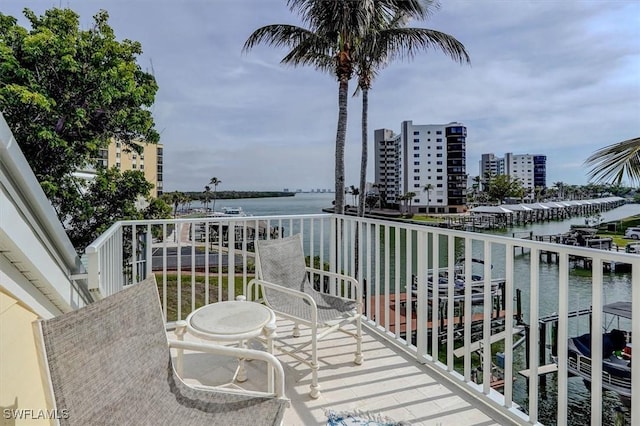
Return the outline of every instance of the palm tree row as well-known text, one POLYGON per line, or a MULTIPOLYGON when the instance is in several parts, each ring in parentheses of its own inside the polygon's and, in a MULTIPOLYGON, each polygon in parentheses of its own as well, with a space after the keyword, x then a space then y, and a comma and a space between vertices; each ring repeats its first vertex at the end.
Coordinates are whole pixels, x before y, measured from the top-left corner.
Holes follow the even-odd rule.
POLYGON ((454 38, 441 32, 419 28, 405 28, 406 23, 411 19, 424 19, 438 6, 437 2, 428 0, 332 0, 288 0, 289 10, 299 14, 308 28, 283 24, 268 25, 255 30, 244 44, 243 51, 247 51, 261 43, 291 49, 280 62, 294 66, 309 65, 321 71, 333 74, 338 82, 338 117, 335 148, 335 213, 344 214, 344 154, 347 125, 347 107, 349 82, 354 75, 358 75, 358 89, 363 93, 362 152, 359 194, 359 214, 364 215, 366 171, 368 154, 367 143, 367 133, 368 91, 377 72, 393 59, 412 58, 417 51, 434 47, 438 48, 458 62, 468 62, 469 58, 463 45, 454 38))

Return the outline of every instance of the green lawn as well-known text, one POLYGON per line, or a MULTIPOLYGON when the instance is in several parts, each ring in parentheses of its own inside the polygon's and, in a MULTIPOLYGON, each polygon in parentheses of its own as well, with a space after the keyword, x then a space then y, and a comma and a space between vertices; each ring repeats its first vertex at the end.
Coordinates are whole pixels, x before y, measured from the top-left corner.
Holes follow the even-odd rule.
MULTIPOLYGON (((179 318, 177 314, 178 308, 178 283, 177 274, 167 274, 167 321, 175 321, 179 318)), ((189 274, 182 274, 180 278, 181 312, 182 319, 185 319, 187 315, 191 312, 192 296, 192 276, 189 274)), ((205 279, 204 275, 197 275, 193 284, 195 297, 195 308, 205 305, 205 296, 206 292, 205 279)), ((218 302, 218 279, 217 275, 209 275, 209 303, 218 302)), ((234 284, 235 288, 235 295, 243 295, 243 281, 242 276, 236 276, 234 284)), ((163 292, 163 282, 162 273, 156 273, 156 279, 161 300, 164 307, 163 292)), ((226 274, 222 279, 223 295, 228 294, 228 280, 226 274)))

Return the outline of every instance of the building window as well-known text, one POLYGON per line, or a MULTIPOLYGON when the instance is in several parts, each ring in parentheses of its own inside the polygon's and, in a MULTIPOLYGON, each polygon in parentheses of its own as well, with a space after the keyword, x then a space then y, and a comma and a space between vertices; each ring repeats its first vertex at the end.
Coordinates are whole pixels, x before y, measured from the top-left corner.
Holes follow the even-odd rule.
POLYGON ((418 161, 414 161, 414 166, 419 166, 420 164, 420 162, 418 161))
POLYGON ((420 139, 414 139, 413 141, 417 143, 420 142, 420 139))
POLYGON ((442 138, 438 138, 437 137, 436 142, 442 142, 443 141, 442 138))
POLYGON ((414 158, 419 158, 419 154, 414 154, 414 158))
POLYGON ((437 134, 441 135, 442 133, 443 132, 439 130, 435 132, 437 133, 435 134, 437 134))
POLYGON ((442 188, 443 186, 443 184, 437 184, 436 187, 438 188, 442 188))
POLYGON ((138 166, 134 163, 133 165, 132 163, 132 169, 136 169, 137 167, 138 166))
POLYGON ((419 173, 420 171, 420 169, 414 169, 414 173, 419 173))
POLYGON ((412 200, 416 203, 420 203, 420 199, 415 198, 415 199, 412 200))
POLYGON ((418 146, 414 146, 414 150, 418 150, 421 148, 418 146))
POLYGON ((115 164, 118 169, 121 167, 121 163, 120 162, 116 162, 115 164))
POLYGON ((443 177, 441 176, 436 176, 436 180, 443 180, 443 177))
POLYGON ((437 161, 436 163, 437 165, 441 165, 444 163, 441 161, 437 161))
POLYGON ((438 153, 436 156, 439 158, 443 157, 443 154, 442 153, 438 153))
POLYGON ((437 201, 436 199, 437 203, 443 203, 443 199, 437 199, 437 201))
POLYGON ((116 142, 116 147, 119 148, 120 148, 121 144, 120 142, 116 142))
POLYGON ((415 180, 419 181, 420 179, 420 177, 418 176, 414 176, 414 181, 417 181, 415 180))
POLYGON ((120 153, 116 153, 116 158, 120 158, 120 153))
POLYGON ((414 184, 414 188, 419 188, 420 186, 420 184, 414 184))
POLYGON ((437 146, 436 148, 437 150, 441 150, 444 148, 441 146, 437 146))
POLYGON ((436 171, 440 173, 444 170, 442 169, 437 169, 436 171))
POLYGON ((413 135, 418 135, 421 133, 418 131, 413 131, 413 135))
POLYGON ((140 166, 140 170, 144 170, 144 166, 142 163, 140 166))

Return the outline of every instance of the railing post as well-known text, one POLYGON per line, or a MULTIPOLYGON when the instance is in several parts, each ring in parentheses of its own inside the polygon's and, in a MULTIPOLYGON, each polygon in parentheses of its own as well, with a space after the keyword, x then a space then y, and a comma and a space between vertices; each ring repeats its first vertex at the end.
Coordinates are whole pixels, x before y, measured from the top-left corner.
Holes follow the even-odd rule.
POLYGON ((88 247, 86 251, 88 264, 87 266, 88 272, 88 288, 91 293, 100 292, 100 271, 99 252, 92 247, 88 247))
POLYGON ((152 258, 153 254, 152 247, 153 242, 152 227, 151 225, 147 225, 146 242, 145 241, 146 253, 146 265, 145 278, 151 277, 152 272, 152 258))
POLYGON ((418 362, 427 363, 426 355, 427 349, 427 278, 428 280, 427 243, 426 232, 418 231, 417 256, 417 280, 418 284, 417 295, 417 319, 416 323, 417 347, 417 358, 418 362))

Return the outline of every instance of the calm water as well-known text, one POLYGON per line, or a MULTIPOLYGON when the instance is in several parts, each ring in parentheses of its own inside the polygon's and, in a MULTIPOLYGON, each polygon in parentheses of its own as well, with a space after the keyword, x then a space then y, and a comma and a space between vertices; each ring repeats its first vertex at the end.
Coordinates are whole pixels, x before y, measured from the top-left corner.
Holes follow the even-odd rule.
MULTIPOLYGON (((292 197, 257 199, 217 200, 216 205, 218 210, 224 207, 242 207, 245 212, 254 216, 269 215, 316 214, 322 213, 322 208, 330 207, 334 196, 330 193, 299 193, 292 197)), ((558 265, 540 262, 540 316, 558 312, 558 265)), ((570 378, 569 383, 569 392, 570 424, 579 425, 590 423, 590 395, 580 378, 570 378)), ((514 233, 532 232, 538 235, 558 234, 569 231, 571 224, 585 224, 585 217, 577 217, 560 222, 537 223, 505 230, 490 231, 494 234, 510 236, 514 233)), ((587 308, 591 305, 591 276, 571 270, 570 275, 569 295, 570 309, 587 308)), ((605 303, 621 300, 631 300, 631 279, 629 274, 604 273, 604 293, 605 303)), ((556 375, 547 375, 547 386, 541 389, 539 399, 540 421, 545 424, 554 424, 557 410, 556 403, 556 375)), ((528 316, 529 284, 529 255, 516 256, 515 263, 516 288, 522 289, 525 321, 528 316)), ((602 214, 603 221, 615 221, 639 213, 640 204, 628 204, 602 214)), ((617 396, 610 392, 604 391, 603 424, 613 424, 614 408, 620 405, 617 396)), ((514 389, 514 401, 524 407, 528 405, 528 398, 526 380, 517 374, 514 389)), ((496 260, 491 275, 496 278, 504 276, 504 247, 494 246, 492 250, 492 258, 496 260)), ((588 317, 570 322, 569 335, 578 335, 588 331, 588 317)), ((524 344, 514 352, 516 364, 514 370, 524 369, 524 344)), ((474 256, 482 256, 482 245, 474 245, 474 256)), ((347 194, 346 203, 352 203, 351 196, 347 194)))

